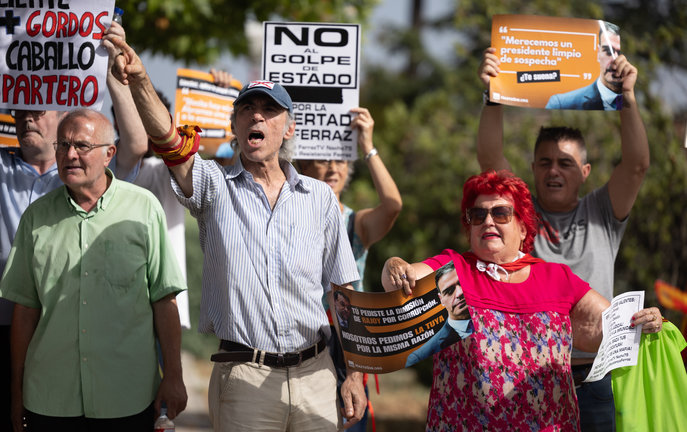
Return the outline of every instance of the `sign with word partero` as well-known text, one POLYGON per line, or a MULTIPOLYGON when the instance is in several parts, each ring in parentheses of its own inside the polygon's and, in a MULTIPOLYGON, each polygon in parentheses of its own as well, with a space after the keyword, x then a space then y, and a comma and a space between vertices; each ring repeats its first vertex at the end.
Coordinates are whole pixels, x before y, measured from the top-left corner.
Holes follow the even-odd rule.
POLYGON ((46 110, 69 110, 79 107, 101 110, 103 101, 103 95, 106 91, 107 51, 100 43, 104 33, 109 28, 115 0, 46 0, 42 1, 4 1, 0 10, 0 107, 6 108, 46 110))
POLYGON ((351 160, 357 158, 356 134, 350 127, 352 116, 349 110, 359 105, 359 80, 360 26, 356 24, 296 23, 264 22, 263 78, 283 85, 292 97, 298 139, 294 159, 342 159, 351 160))

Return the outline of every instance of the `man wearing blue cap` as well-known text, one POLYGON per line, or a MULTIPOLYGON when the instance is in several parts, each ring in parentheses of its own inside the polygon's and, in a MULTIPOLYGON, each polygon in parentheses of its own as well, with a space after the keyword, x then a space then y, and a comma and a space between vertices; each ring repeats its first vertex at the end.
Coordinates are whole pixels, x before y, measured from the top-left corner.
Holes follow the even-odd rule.
MULTIPOLYGON (((220 340, 220 352, 211 357, 215 363, 209 390, 210 415, 215 431, 335 431, 342 423, 337 403, 335 368, 325 346, 330 334, 327 316, 321 302, 324 284, 331 303, 331 284, 347 287, 359 278, 336 197, 326 184, 298 174, 289 161, 291 145, 295 130, 291 98, 281 85, 267 81, 252 81, 242 89, 234 103, 232 129, 238 156, 234 165, 224 169, 214 162, 194 156, 198 146, 198 130, 190 127, 175 129, 168 113, 157 97, 151 82, 138 56, 124 41, 112 40, 122 50, 113 71, 123 83, 129 85, 147 132, 173 175, 172 186, 180 200, 198 220, 201 245, 204 252, 203 287, 199 332, 216 334, 220 340)), ((362 417, 366 404, 361 373, 351 372, 342 387, 343 416, 353 423, 362 417)))

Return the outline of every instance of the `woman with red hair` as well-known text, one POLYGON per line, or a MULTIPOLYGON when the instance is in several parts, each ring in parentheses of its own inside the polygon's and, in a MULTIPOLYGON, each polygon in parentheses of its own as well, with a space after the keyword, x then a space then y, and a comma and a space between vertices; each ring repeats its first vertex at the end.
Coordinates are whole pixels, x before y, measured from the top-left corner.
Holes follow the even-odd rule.
MULTIPOLYGON (((468 236, 471 250, 462 254, 450 249, 418 263, 410 264, 398 257, 390 258, 385 264, 381 279, 386 291, 403 289, 409 294, 417 281, 450 261, 454 262, 473 323, 473 336, 459 341, 434 355, 434 379, 430 396, 427 431, 524 430, 551 431, 579 431, 579 415, 570 363, 572 347, 591 352, 597 351, 602 339, 602 313, 610 303, 564 265, 545 262, 530 255, 537 230, 536 215, 527 185, 508 171, 491 171, 469 178, 464 185, 462 205, 462 222, 468 236)), ((640 311, 633 317, 635 326, 650 322, 651 314, 640 311)), ((657 332, 660 328, 643 328, 643 332, 657 332)))

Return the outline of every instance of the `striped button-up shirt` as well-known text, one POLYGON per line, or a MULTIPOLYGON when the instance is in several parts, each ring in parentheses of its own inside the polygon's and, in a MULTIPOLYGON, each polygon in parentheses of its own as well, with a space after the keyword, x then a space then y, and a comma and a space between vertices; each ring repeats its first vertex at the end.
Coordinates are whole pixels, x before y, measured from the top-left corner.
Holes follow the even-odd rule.
POLYGON ((172 185, 180 201, 198 221, 200 242, 204 255, 201 308, 199 332, 213 333, 220 338, 271 352, 289 352, 301 350, 317 342, 321 335, 329 337, 329 323, 321 302, 325 290, 330 290, 330 282, 340 285, 356 281, 359 277, 339 208, 338 202, 330 187, 324 183, 298 174, 290 163, 282 162, 281 167, 287 177, 273 210, 262 188, 244 168, 240 159, 226 171, 215 162, 195 157, 193 169, 193 196, 187 199, 173 179, 172 185))

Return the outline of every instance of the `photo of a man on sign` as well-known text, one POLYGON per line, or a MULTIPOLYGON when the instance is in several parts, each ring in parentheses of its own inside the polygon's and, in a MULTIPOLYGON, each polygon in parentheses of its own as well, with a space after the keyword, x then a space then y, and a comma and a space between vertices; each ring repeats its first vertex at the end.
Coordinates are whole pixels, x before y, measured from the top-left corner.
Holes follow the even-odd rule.
POLYGON ((473 333, 473 325, 462 288, 453 261, 452 261, 438 269, 435 273, 435 278, 439 300, 448 312, 447 320, 439 331, 419 348, 411 353, 407 358, 405 367, 408 367, 438 352, 452 344, 469 336, 473 333))
POLYGON ((622 106, 622 78, 617 72, 614 60, 621 55, 619 27, 614 24, 600 20, 598 59, 600 67, 600 72, 597 80, 588 86, 565 93, 552 95, 546 105, 546 109, 573 109, 596 110, 620 110, 622 106))
POLYGON ((622 105, 622 92, 633 90, 636 78, 636 69, 620 51, 620 38, 618 26, 604 21, 593 19, 552 17, 529 15, 493 15, 491 45, 493 49, 495 73, 489 81, 487 99, 488 103, 534 108, 587 110, 620 110, 622 105))

